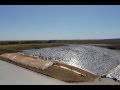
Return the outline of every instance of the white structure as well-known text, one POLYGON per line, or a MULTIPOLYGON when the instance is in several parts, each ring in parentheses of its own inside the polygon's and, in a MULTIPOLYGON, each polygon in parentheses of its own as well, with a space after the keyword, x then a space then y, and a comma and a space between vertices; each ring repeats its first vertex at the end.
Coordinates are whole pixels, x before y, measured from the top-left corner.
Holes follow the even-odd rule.
POLYGON ((71 45, 67 46, 64 46, 48 48, 39 49, 25 50, 23 51, 26 53, 31 55, 35 55, 44 57, 53 58, 49 60, 53 60, 58 61, 65 63, 69 65, 74 66, 87 71, 93 73, 97 75, 101 75, 99 76, 106 74, 112 69, 116 67, 120 64, 120 54, 117 52, 113 50, 103 48, 90 45, 71 45))

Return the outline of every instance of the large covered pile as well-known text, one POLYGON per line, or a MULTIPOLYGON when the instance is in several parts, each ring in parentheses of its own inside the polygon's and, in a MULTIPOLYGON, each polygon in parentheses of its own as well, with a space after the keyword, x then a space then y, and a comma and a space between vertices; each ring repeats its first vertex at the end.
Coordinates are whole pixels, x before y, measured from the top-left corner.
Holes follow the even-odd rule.
POLYGON ((108 73, 110 70, 115 68, 116 67, 120 64, 120 54, 118 52, 108 49, 103 48, 90 45, 70 45, 68 46, 63 46, 48 48, 38 49, 24 50, 24 53, 32 55, 40 56, 49 58, 49 60, 59 61, 60 62, 65 63, 69 65, 74 66, 78 68, 82 69, 95 74, 97 75, 101 75, 108 74, 108 73))

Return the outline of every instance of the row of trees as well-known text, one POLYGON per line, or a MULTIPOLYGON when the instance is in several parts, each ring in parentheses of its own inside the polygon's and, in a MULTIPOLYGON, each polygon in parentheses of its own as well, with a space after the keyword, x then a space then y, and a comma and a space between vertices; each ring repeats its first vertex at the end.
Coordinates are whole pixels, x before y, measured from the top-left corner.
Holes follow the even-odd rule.
POLYGON ((53 43, 53 41, 0 41, 0 45, 5 45, 18 44, 36 44, 39 43, 37 44, 42 43, 53 43))
POLYGON ((4 45, 15 44, 33 44, 46 43, 63 43, 68 44, 72 43, 75 44, 73 43, 78 44, 120 44, 120 39, 107 39, 105 40, 38 40, 24 41, 0 41, 0 45, 4 45))

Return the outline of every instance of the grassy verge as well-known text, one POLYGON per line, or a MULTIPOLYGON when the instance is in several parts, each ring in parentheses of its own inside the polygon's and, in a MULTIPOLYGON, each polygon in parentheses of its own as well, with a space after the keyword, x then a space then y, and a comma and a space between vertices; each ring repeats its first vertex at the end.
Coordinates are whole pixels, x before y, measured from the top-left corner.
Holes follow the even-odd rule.
POLYGON ((27 49, 33 49, 44 48, 49 47, 62 46, 66 44, 58 43, 42 43, 40 44, 18 44, 8 45, 10 44, 6 45, 0 45, 0 54, 7 53, 16 52, 27 49))
POLYGON ((110 49, 116 50, 120 50, 120 44, 111 44, 105 45, 105 46, 101 44, 102 45, 94 45, 97 46, 110 49))

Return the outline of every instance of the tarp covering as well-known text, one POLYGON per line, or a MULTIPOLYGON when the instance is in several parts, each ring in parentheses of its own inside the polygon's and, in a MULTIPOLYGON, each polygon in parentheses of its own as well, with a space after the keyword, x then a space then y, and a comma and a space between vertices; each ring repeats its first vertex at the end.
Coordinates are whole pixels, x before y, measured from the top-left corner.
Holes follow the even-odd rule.
POLYGON ((120 81, 120 65, 118 65, 115 69, 111 70, 112 71, 108 73, 107 77, 115 79, 119 81, 120 81))
POLYGON ((102 75, 107 73, 112 69, 116 67, 116 66, 120 64, 120 54, 117 52, 113 50, 103 48, 95 46, 89 45, 70 45, 68 46, 63 46, 47 48, 39 49, 24 50, 23 52, 30 55, 34 55, 44 57, 48 57, 50 61, 51 60, 62 62, 82 69, 98 75, 102 75))

